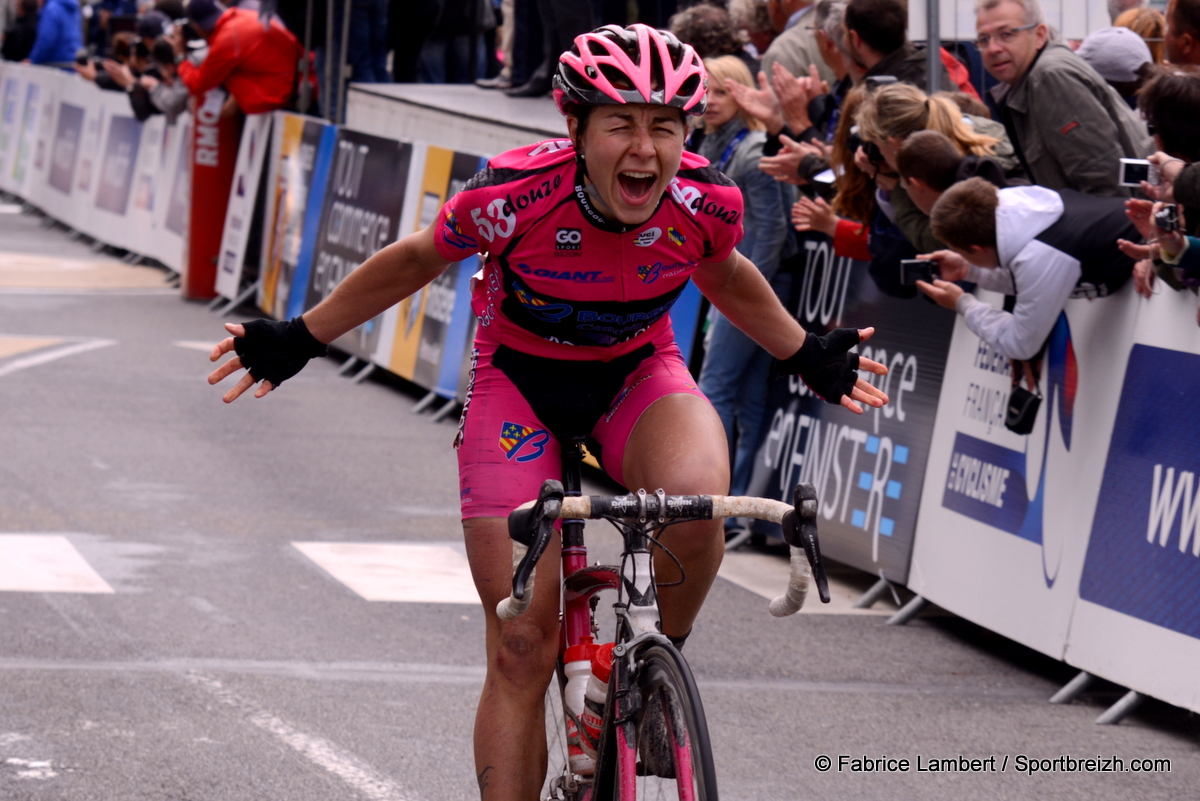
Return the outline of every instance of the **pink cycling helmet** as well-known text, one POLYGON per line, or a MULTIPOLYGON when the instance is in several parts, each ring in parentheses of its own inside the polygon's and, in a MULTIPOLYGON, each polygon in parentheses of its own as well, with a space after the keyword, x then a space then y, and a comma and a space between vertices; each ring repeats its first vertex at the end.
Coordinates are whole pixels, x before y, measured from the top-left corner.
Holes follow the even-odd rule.
POLYGON ((608 25, 575 38, 572 48, 561 55, 554 81, 556 105, 566 115, 568 105, 649 104, 679 108, 686 113, 700 115, 706 110, 706 76, 702 60, 691 46, 683 43, 671 33, 638 23, 625 27, 608 25))

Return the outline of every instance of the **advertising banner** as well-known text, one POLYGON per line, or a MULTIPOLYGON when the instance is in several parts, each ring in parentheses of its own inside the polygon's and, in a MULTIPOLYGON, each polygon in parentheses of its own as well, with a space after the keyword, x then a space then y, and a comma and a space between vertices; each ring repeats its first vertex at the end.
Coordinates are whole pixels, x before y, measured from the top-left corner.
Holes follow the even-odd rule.
POLYGON ((236 158, 239 135, 237 116, 221 116, 227 93, 219 88, 208 91, 195 109, 190 166, 191 172, 191 198, 185 269, 181 283, 183 297, 194 299, 209 299, 215 296, 217 262, 236 158))
MULTIPOLYGON (((342 128, 337 134, 330 174, 325 189, 304 308, 311 308, 327 297, 352 271, 381 248, 395 241, 403 207, 412 153, 412 145, 342 128)), ((376 317, 335 341, 334 345, 362 359, 371 359, 379 342, 381 319, 376 317)))
POLYGON ((44 93, 41 76, 32 76, 27 83, 14 156, 7 178, 7 188, 23 196, 27 194, 27 177, 29 172, 41 114, 41 100, 44 93))
POLYGON ((51 163, 48 182, 50 186, 67 196, 71 194, 77 161, 85 112, 81 106, 69 103, 65 101, 61 102, 52 150, 51 163))
MULTIPOLYGON (((1055 658, 1064 658, 1067 635, 1102 477, 1137 310, 1130 282, 1116 297, 1069 300, 1050 337, 1041 371, 1040 390, 1044 398, 1031 434, 1017 435, 1003 425, 1011 383, 1010 363, 957 319, 927 471, 909 588, 948 609, 1055 658)), ((977 290, 979 298, 1000 308, 1003 296, 977 290)))
POLYGON ((794 277, 791 308, 806 330, 822 333, 837 327, 876 327, 874 338, 858 347, 859 354, 888 365, 891 373, 883 378, 862 374, 885 391, 892 401, 882 409, 869 409, 861 416, 818 399, 796 378, 775 378, 763 435, 748 494, 789 500, 797 482, 813 482, 821 500, 818 520, 822 549, 830 558, 906 584, 927 456, 933 431, 954 315, 920 298, 900 299, 881 294, 868 274, 866 263, 834 255, 829 238, 814 234, 802 240, 804 271, 794 277))
POLYGON ((308 193, 300 229, 299 251, 289 290, 285 318, 292 318, 305 312, 312 265, 326 192, 334 157, 338 133, 337 125, 329 125, 322 128, 316 151, 308 193))
POLYGON ((224 224, 216 283, 217 293, 231 300, 239 294, 246 251, 264 158, 269 139, 272 114, 247 115, 244 122, 224 224))
POLYGON ((95 207, 121 217, 125 215, 132 186, 134 168, 141 139, 141 124, 132 116, 112 116, 109 120, 109 128, 101 165, 95 201, 95 207))
MULTIPOLYGON (((450 196, 452 180, 456 182, 453 188, 456 192, 479 168, 480 159, 478 155, 457 154, 453 151, 431 145, 422 148, 423 159, 415 159, 413 167, 419 171, 417 187, 413 193, 415 214, 411 216, 411 226, 404 234, 425 229, 432 224, 445 201, 450 196)), ((415 379, 427 291, 426 287, 398 304, 387 368, 410 381, 415 379)), ((436 368, 430 368, 428 357, 421 371, 425 381, 421 386, 432 387, 435 380, 430 380, 430 373, 436 379, 436 368)), ((427 348, 426 357, 432 355, 427 348)), ((437 328, 437 320, 431 323, 437 328)))
POLYGON ((292 280, 300 254, 306 207, 310 191, 317 152, 325 125, 321 121, 289 113, 275 112, 267 193, 267 215, 264 225, 264 243, 260 265, 261 282, 258 303, 260 309, 278 319, 286 318, 292 280))
MULTIPOLYGON (((457 387, 458 366, 467 355, 464 351, 469 316, 473 315, 469 302, 469 278, 480 269, 479 258, 474 256, 454 265, 423 290, 423 297, 411 299, 409 311, 419 305, 421 320, 416 326, 418 341, 412 380, 420 386, 437 390, 444 397, 454 397, 457 387), (452 362, 453 379, 448 369, 443 377, 443 360, 452 362)), ((444 189, 430 169, 429 155, 426 159, 419 222, 424 220, 433 202, 434 192, 441 188, 441 199, 435 211, 440 211, 441 205, 455 195, 487 162, 486 157, 455 152, 451 158, 444 189)), ((435 171, 446 163, 435 158, 435 171)))
POLYGON ((3 91, 0 97, 0 187, 9 189, 8 176, 16 141, 20 131, 20 121, 21 101, 26 75, 30 72, 19 66, 6 63, 3 66, 3 91))
POLYGON ((1114 353, 1110 370, 1123 375, 1112 433, 1090 529, 1067 646, 1066 661, 1122 685, 1200 712, 1200 558, 1200 425, 1188 411, 1200 396, 1200 331, 1195 324, 1196 302, 1191 293, 1159 292, 1148 300, 1132 299, 1139 307, 1133 347, 1125 349, 1127 360, 1114 353))
POLYGON ((190 113, 179 115, 174 125, 163 126, 159 158, 161 165, 157 171, 152 201, 153 223, 147 252, 175 272, 181 272, 185 247, 185 238, 187 227, 187 199, 190 195, 188 170, 191 123, 190 113))

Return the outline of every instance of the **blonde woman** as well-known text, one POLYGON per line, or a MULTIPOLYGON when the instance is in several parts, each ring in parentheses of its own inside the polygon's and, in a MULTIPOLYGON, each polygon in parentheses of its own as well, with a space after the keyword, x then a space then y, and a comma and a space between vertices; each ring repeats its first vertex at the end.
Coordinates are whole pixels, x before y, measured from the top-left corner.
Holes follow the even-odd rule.
MULTIPOLYGON (((917 131, 932 130, 946 135, 963 155, 993 159, 1009 181, 1023 182, 1023 169, 1002 124, 982 116, 964 113, 950 95, 940 93, 930 96, 911 84, 897 83, 864 94, 855 116, 860 138, 875 145, 882 157, 882 162, 871 162, 861 148, 855 156, 855 165, 873 179, 876 189, 875 199, 886 220, 875 228, 880 234, 892 224, 917 252, 930 252, 943 246, 933 235, 928 216, 917 207, 898 180, 895 155, 906 138, 917 131)), ((803 200, 793 212, 793 221, 817 230, 830 230, 836 227, 832 210, 821 204, 803 200)))
MULTIPOLYGON (((749 69, 735 55, 704 60, 708 78, 708 106, 703 118, 705 135, 698 152, 736 183, 744 198, 744 237, 736 249, 754 263, 769 281, 775 279, 781 259, 795 252, 786 214, 794 198, 794 189, 757 169, 766 135, 763 124, 738 107, 727 87, 731 82, 753 87, 749 69)), ((715 307, 711 310, 709 337, 699 385, 719 414, 732 450, 731 494, 743 493, 747 487, 765 408, 771 356, 730 323, 715 307)))

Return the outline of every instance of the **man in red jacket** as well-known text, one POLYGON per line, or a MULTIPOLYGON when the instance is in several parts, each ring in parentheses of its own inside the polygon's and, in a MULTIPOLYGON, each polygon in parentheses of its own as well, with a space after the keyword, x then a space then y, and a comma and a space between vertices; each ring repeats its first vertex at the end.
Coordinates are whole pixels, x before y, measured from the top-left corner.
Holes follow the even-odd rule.
MULTIPOLYGON (((178 66, 178 76, 193 95, 202 95, 211 88, 224 85, 242 111, 248 114, 265 112, 290 105, 295 90, 296 68, 302 52, 301 45, 275 15, 265 27, 258 13, 238 8, 226 9, 218 0, 189 0, 186 10, 189 20, 208 42, 207 56, 198 66, 185 58, 178 66)), ((182 36, 175 37, 176 52, 182 55, 184 48, 182 36)))

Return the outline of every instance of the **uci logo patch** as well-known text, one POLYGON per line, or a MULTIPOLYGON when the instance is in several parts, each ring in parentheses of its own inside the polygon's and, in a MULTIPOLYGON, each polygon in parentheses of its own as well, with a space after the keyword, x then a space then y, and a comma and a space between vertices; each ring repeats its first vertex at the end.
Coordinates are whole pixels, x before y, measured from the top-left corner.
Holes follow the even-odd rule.
POLYGON ((637 235, 634 239, 634 245, 641 247, 648 247, 654 244, 662 235, 662 229, 658 227, 654 227, 646 230, 637 235))
POLYGON ((568 252, 575 256, 581 248, 581 241, 582 237, 580 229, 564 228, 558 228, 555 237, 555 244, 556 256, 563 252, 568 252))
POLYGON ((506 459, 520 463, 532 461, 542 456, 549 438, 548 432, 544 429, 538 429, 509 422, 504 422, 499 440, 500 447, 506 455, 506 459))

